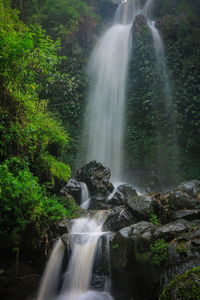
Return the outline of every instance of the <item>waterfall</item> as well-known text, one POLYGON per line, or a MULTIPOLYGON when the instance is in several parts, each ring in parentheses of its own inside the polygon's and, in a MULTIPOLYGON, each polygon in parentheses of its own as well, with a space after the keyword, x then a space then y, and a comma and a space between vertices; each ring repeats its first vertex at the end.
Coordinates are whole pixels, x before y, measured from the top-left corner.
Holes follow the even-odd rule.
MULTIPOLYGON (((90 287, 94 262, 97 251, 99 238, 110 233, 102 232, 102 226, 105 220, 106 214, 100 211, 93 218, 87 217, 76 219, 72 221, 72 225, 69 233, 70 239, 71 257, 66 271, 64 275, 64 279, 61 287, 59 291, 59 285, 61 281, 61 273, 65 247, 62 241, 60 240, 56 243, 46 267, 45 273, 41 282, 41 286, 38 295, 37 300, 103 300, 113 300, 112 296, 109 294, 108 285, 109 277, 105 287, 105 291, 96 291, 90 290, 90 287)), ((107 237, 107 251, 109 256, 109 242, 107 237)))
POLYGON ((151 32, 153 41, 153 45, 155 54, 156 62, 156 66, 158 73, 162 80, 163 86, 162 86, 164 94, 165 100, 165 105, 166 109, 170 109, 170 107, 172 100, 172 95, 170 87, 170 83, 168 78, 167 69, 165 61, 165 54, 164 45, 159 31, 156 27, 155 25, 155 21, 152 20, 152 16, 153 0, 147 0, 147 1, 143 9, 144 14, 147 19, 147 24, 151 32))
POLYGON ((82 182, 80 182, 81 188, 81 208, 86 209, 88 209, 90 204, 90 194, 88 188, 86 184, 82 182))
POLYGON ((102 213, 100 211, 94 218, 90 219, 89 217, 73 220, 73 224, 70 233, 70 243, 72 252, 69 264, 66 272, 64 278, 61 294, 57 299, 58 300, 64 299, 69 300, 83 300, 81 299, 93 300, 104 299, 111 300, 112 298, 108 293, 102 292, 90 291, 90 284, 91 280, 94 261, 97 250, 98 242, 100 237, 106 233, 102 232, 102 226, 104 218, 101 218, 102 213))
POLYGON ((58 286, 59 276, 63 258, 64 254, 65 247, 62 241, 58 240, 55 245, 52 252, 49 260, 46 267, 45 272, 42 279, 38 295, 37 300, 46 300, 46 299, 50 300, 54 300, 55 298, 58 286))
MULTIPOLYGON (((145 16, 147 20, 147 24, 150 30, 152 37, 155 56, 156 78, 159 82, 162 93, 162 103, 163 109, 162 116, 162 120, 166 120, 168 129, 168 131, 164 137, 160 128, 167 125, 162 125, 162 121, 158 121, 157 128, 158 133, 156 137, 158 146, 157 156, 159 171, 159 176, 161 177, 161 181, 164 181, 166 186, 166 173, 167 166, 166 165, 166 161, 173 160, 178 161, 178 155, 177 134, 176 129, 177 125, 176 122, 176 118, 174 114, 176 108, 174 102, 173 104, 173 99, 170 81, 169 78, 166 63, 165 51, 163 41, 160 33, 156 26, 152 13, 154 1, 152 0, 147 0, 142 11, 145 16), (170 154, 167 154, 168 149, 166 149, 166 142, 171 145, 171 150, 170 154), (167 159, 167 155, 170 156, 167 159)), ((176 171, 176 167, 172 163, 171 168, 171 179, 168 178, 167 180, 173 184, 175 183, 177 174, 176 171)))
POLYGON ((88 100, 86 112, 86 122, 84 132, 87 143, 87 147, 86 161, 96 160, 99 161, 111 169, 113 181, 121 181, 124 150, 124 122, 127 74, 128 72, 128 65, 131 52, 131 30, 133 19, 138 13, 140 8, 138 0, 131 3, 125 1, 120 4, 114 19, 114 25, 106 31, 104 35, 99 39, 89 61, 88 67, 88 71, 90 79, 90 83, 88 100))

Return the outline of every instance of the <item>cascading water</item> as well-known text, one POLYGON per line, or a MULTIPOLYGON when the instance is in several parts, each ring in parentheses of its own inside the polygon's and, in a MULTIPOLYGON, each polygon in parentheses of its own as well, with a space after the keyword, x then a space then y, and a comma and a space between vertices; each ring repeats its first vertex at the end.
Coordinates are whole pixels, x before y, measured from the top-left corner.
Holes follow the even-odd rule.
POLYGON ((89 61, 88 70, 91 81, 89 92, 88 102, 86 114, 87 118, 84 132, 87 134, 87 154, 86 161, 96 160, 99 161, 111 169, 112 173, 113 181, 122 181, 122 172, 124 140, 124 122, 126 90, 126 82, 128 70, 128 65, 131 51, 131 29, 133 20, 140 10, 139 1, 129 2, 120 3, 114 19, 114 25, 106 31, 106 33, 101 37, 96 46, 89 61))
POLYGON ((102 230, 102 224, 103 219, 98 220, 98 216, 102 217, 100 212, 95 218, 81 218, 76 220, 75 219, 70 232, 71 238, 71 243, 72 253, 67 271, 65 275, 65 279, 63 285, 61 293, 65 296, 58 299, 76 300, 83 299, 97 299, 95 300, 101 299, 104 295, 104 299, 113 299, 109 294, 104 292, 102 293, 93 291, 89 291, 92 274, 93 265, 98 243, 100 237, 105 234, 102 230))
MULTIPOLYGON (((70 237, 70 247, 72 252, 67 269, 64 275, 64 279, 60 291, 58 291, 61 269, 65 246, 61 240, 58 241, 53 251, 46 268, 45 274, 44 274, 37 300, 111 300, 113 299, 107 291, 96 291, 90 290, 90 286, 94 261, 97 252, 98 242, 101 237, 108 234, 108 233, 102 231, 102 226, 105 219, 105 215, 103 212, 99 212, 92 218, 87 217, 74 220, 69 233, 70 237)), ((108 247, 107 251, 109 252, 109 244, 107 243, 108 247)), ((107 290, 107 284, 104 289, 107 290)))
POLYGON ((37 300, 46 300, 46 299, 50 300, 54 300, 56 297, 58 283, 59 279, 60 271, 64 254, 65 247, 62 241, 58 240, 53 249, 52 253, 48 262, 41 282, 41 286, 38 295, 37 300))
POLYGON ((88 188, 86 184, 82 182, 80 182, 81 188, 81 208, 85 209, 89 209, 88 208, 90 204, 90 194, 88 188))
MULTIPOLYGON (((142 11, 147 20, 147 24, 150 30, 152 37, 155 56, 155 62, 157 78, 155 79, 159 81, 162 98, 163 98, 162 103, 163 110, 162 113, 162 119, 167 123, 168 133, 167 131, 163 137, 162 131, 162 127, 166 126, 166 124, 162 124, 161 118, 158 122, 157 127, 157 136, 154 138, 157 139, 157 144, 159 145, 157 153, 157 158, 159 170, 159 175, 162 183, 162 178, 166 185, 165 173, 167 168, 165 164, 170 159, 176 161, 177 165, 178 157, 177 135, 176 130, 176 119, 174 113, 176 109, 173 99, 170 81, 166 64, 165 51, 163 41, 161 35, 159 31, 156 27, 155 21, 153 20, 152 13, 154 2, 153 0, 147 0, 142 11), (166 143, 166 137, 167 139, 167 144, 171 144, 170 157, 171 158, 167 158, 167 154, 166 143)), ((175 165, 171 164, 171 179, 167 179, 172 184, 176 182, 176 177, 177 177, 175 165)))
POLYGON ((156 65, 159 76, 161 76, 163 84, 163 90, 165 98, 165 103, 166 109, 170 107, 172 99, 172 95, 170 87, 170 83, 168 78, 167 69, 165 61, 165 53, 164 46, 159 30, 156 28, 155 21, 152 20, 152 16, 153 0, 147 0, 147 1, 143 9, 144 14, 147 19, 147 24, 150 30, 152 35, 154 51, 155 51, 156 65))

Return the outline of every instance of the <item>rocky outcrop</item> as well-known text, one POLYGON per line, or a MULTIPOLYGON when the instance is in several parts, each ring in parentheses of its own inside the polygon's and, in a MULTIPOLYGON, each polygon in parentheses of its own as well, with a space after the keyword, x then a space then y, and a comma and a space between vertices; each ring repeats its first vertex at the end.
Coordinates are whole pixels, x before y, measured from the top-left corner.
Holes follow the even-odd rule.
POLYGON ((115 232, 126 226, 127 226, 135 222, 137 222, 136 221, 133 216, 127 208, 123 206, 122 206, 111 209, 112 210, 108 211, 108 216, 103 226, 103 230, 106 231, 110 231, 115 232))
POLYGON ((62 188, 60 192, 61 196, 68 198, 71 196, 76 200, 78 204, 80 204, 81 192, 81 186, 80 182, 75 179, 70 179, 64 187, 62 188))
POLYGON ((198 268, 193 268, 181 275, 175 277, 168 285, 164 290, 159 298, 159 300, 176 300, 180 299, 183 300, 192 300, 199 299, 200 291, 200 267, 196 267, 198 268))
POLYGON ((129 199, 138 195, 134 187, 128 184, 121 184, 123 185, 119 185, 115 190, 115 192, 113 196, 111 197, 109 197, 108 202, 110 204, 116 206, 126 205, 128 200, 129 199))
POLYGON ((178 188, 168 193, 162 194, 158 194, 154 193, 143 196, 135 196, 126 202, 126 206, 132 215, 135 222, 128 226, 121 228, 116 234, 111 243, 111 260, 115 297, 117 299, 158 299, 160 291, 160 283, 163 288, 178 274, 182 274, 192 267, 196 267, 200 265, 200 239, 199 200, 199 181, 194 180, 181 184, 178 188), (157 215, 159 222, 155 225, 147 221, 148 215, 151 219, 151 214, 157 215))
POLYGON ((109 181, 111 176, 110 170, 102 165, 101 163, 97 163, 96 161, 91 161, 91 162, 82 167, 77 173, 75 177, 76 180, 86 183, 91 194, 92 195, 101 194, 105 196, 107 196, 112 192, 114 188, 111 182, 109 181))

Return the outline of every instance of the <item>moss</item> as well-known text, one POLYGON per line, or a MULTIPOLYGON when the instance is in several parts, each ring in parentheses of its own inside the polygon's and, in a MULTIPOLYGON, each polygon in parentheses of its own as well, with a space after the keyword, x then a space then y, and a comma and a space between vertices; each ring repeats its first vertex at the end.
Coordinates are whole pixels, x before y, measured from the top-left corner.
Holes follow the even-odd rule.
POLYGON ((182 243, 178 243, 176 246, 176 250, 178 254, 179 253, 181 255, 182 255, 186 254, 187 250, 187 248, 184 242, 180 242, 182 243))
POLYGON ((163 291, 160 297, 159 296, 159 300, 179 300, 177 299, 184 300, 200 300, 200 267, 198 267, 192 269, 181 275, 176 276, 168 285, 163 291))
POLYGON ((135 253, 136 261, 140 263, 144 263, 149 261, 151 256, 151 252, 137 253, 139 252, 135 253))

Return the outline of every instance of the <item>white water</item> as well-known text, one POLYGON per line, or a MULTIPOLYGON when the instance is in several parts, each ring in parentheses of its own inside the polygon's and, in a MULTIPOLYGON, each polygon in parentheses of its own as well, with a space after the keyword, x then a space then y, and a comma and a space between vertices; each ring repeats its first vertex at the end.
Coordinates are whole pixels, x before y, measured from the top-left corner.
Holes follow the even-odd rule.
POLYGON ((82 182, 80 182, 81 188, 81 208, 86 209, 88 209, 90 204, 90 194, 88 188, 86 184, 82 182))
POLYGON ((162 80, 163 85, 163 89, 165 100, 165 108, 170 110, 170 106, 172 101, 172 95, 170 87, 170 83, 168 78, 168 74, 165 59, 165 51, 163 41, 159 31, 156 27, 155 23, 152 19, 153 0, 147 0, 145 5, 143 9, 143 13, 147 19, 147 24, 151 32, 153 41, 153 45, 155 54, 156 62, 156 67, 159 75, 162 80))
MULTIPOLYGON (((46 267, 45 273, 41 282, 41 287, 38 295, 37 300, 113 300, 112 296, 108 292, 91 291, 90 286, 94 261, 97 252, 98 242, 100 237, 108 233, 102 231, 102 226, 105 220, 106 214, 103 212, 99 212, 92 218, 86 217, 73 220, 72 226, 70 230, 70 246, 72 252, 67 270, 64 276, 64 279, 61 290, 58 294, 58 289, 62 264, 65 247, 62 241, 60 240, 56 243, 46 267)), ((108 288, 108 281, 105 290, 108 288)), ((109 255, 109 246, 107 250, 109 255)))
POLYGON ((72 252, 69 264, 66 272, 61 294, 57 299, 74 300, 90 299, 92 300, 109 299, 113 298, 107 293, 103 292, 89 291, 92 274, 93 265, 99 239, 103 234, 105 234, 102 230, 102 225, 104 219, 102 213, 98 213, 94 218, 81 218, 73 221, 72 227, 70 231, 71 241, 70 241, 72 252))
POLYGON ((45 272, 42 279, 38 295, 37 300, 54 300, 56 296, 56 292, 57 290, 60 271, 64 254, 65 248, 64 243, 60 240, 58 240, 54 247, 49 260, 46 267, 45 272))
POLYGON ((131 29, 134 18, 140 10, 139 1, 130 2, 124 2, 120 4, 114 19, 114 25, 106 31, 106 33, 99 39, 90 59, 88 69, 91 82, 90 83, 88 102, 86 113, 87 118, 84 132, 87 132, 87 154, 86 161, 96 160, 99 161, 111 169, 112 177, 112 181, 121 181, 123 172, 122 168, 124 156, 124 122, 126 91, 126 86, 128 67, 131 51, 131 29))

